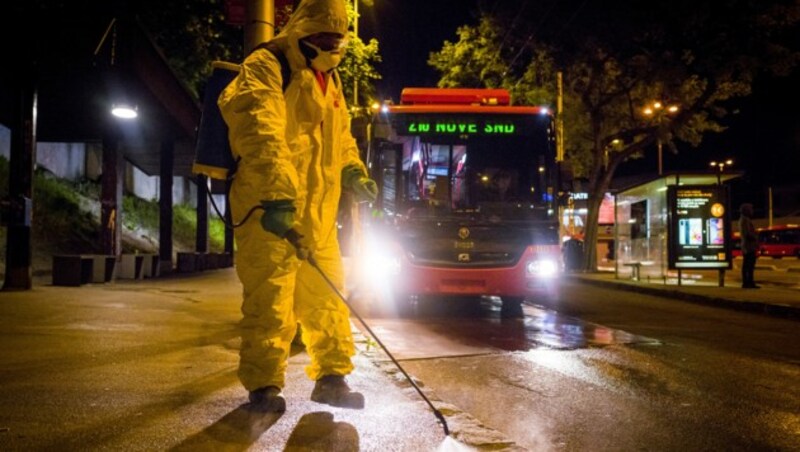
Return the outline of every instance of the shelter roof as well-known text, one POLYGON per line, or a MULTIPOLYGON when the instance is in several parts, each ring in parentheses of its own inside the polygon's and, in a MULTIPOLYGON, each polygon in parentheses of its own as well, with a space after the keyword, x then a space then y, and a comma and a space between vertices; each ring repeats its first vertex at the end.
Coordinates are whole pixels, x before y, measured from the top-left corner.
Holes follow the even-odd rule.
MULTIPOLYGON (((19 37, 23 58, 18 66, 17 80, 35 78, 37 83, 37 140, 53 142, 97 142, 116 136, 122 155, 148 175, 157 175, 160 168, 161 145, 166 139, 174 142, 173 175, 190 177, 194 154, 195 131, 201 114, 200 103, 173 72, 164 56, 142 26, 135 20, 115 19, 113 15, 88 12, 65 11, 66 18, 50 12, 37 20, 26 18, 32 29, 19 37), (124 122, 109 115, 110 107, 118 95, 125 95, 138 109, 138 118, 124 122)), ((4 102, 14 97, 7 91, 13 88, 3 82, 0 91, 7 90, 0 98, 4 102)), ((0 121, 9 122, 9 109, 5 107, 0 121)))

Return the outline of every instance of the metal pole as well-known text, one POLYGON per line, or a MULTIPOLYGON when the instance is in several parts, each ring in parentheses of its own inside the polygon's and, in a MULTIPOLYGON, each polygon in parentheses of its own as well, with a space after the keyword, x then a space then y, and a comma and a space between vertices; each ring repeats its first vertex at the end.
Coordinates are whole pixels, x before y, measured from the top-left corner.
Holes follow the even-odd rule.
POLYGON ((663 146, 662 141, 659 137, 657 140, 658 156, 658 174, 660 177, 663 173, 663 146))
POLYGON ((768 225, 771 229, 773 225, 773 197, 772 186, 768 187, 768 225))
MULTIPOLYGON (((356 107, 358 106, 358 81, 357 74, 354 70, 353 79, 353 106, 356 107)), ((354 23, 353 27, 354 33, 354 37, 358 39, 358 0, 353 0, 354 8, 354 23)))
POLYGON ((562 72, 557 72, 557 101, 556 124, 556 152, 557 150, 556 160, 561 163, 564 159, 564 140, 563 135, 564 131, 563 116, 563 76, 562 72))
POLYGON ((6 240, 6 267, 3 290, 28 290, 32 288, 32 243, 33 177, 36 158, 37 128, 36 121, 37 117, 38 75, 32 61, 28 61, 11 76, 15 86, 11 87, 14 117, 12 126, 8 184, 10 201, 10 215, 6 240))
POLYGON ((245 9, 245 31, 244 46, 245 54, 247 54, 258 45, 269 41, 274 35, 274 0, 248 0, 245 9))

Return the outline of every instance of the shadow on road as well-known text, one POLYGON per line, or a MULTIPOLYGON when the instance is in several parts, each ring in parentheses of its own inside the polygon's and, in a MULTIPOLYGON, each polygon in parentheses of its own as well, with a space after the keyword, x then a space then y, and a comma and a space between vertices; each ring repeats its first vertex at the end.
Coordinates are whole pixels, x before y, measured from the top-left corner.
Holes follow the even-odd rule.
POLYGON ((358 431, 354 426, 345 422, 335 422, 333 414, 328 412, 314 412, 303 415, 287 441, 285 452, 319 450, 343 452, 351 451, 356 452, 360 450, 358 431))
POLYGON ((283 413, 264 413, 251 408, 249 404, 243 404, 202 431, 188 438, 180 444, 170 450, 175 451, 245 451, 260 438, 262 434, 278 421, 283 413))

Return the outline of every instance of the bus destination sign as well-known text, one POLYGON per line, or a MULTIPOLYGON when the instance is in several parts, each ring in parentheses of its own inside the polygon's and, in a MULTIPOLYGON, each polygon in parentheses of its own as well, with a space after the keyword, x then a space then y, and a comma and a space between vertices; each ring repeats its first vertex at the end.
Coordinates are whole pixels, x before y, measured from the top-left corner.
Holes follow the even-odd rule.
POLYGON ((403 114, 396 117, 396 129, 400 135, 428 135, 461 136, 527 136, 533 134, 533 130, 543 125, 538 120, 540 115, 460 115, 456 116, 450 115, 431 115, 403 114))

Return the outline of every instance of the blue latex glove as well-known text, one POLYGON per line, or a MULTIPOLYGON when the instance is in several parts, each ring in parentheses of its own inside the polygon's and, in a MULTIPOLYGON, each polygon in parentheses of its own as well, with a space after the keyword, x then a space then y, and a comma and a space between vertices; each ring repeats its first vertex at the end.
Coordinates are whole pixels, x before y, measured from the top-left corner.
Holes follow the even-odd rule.
POLYGON ((274 201, 262 201, 261 204, 264 209, 264 212, 261 218, 261 224, 264 230, 272 233, 282 238, 285 236, 286 232, 290 230, 294 223, 294 217, 296 210, 292 200, 276 200, 274 201))
POLYGON ((355 195, 358 202, 373 202, 377 199, 378 191, 377 183, 373 180, 367 177, 363 170, 357 165, 351 164, 342 169, 342 183, 343 187, 351 189, 355 195))

